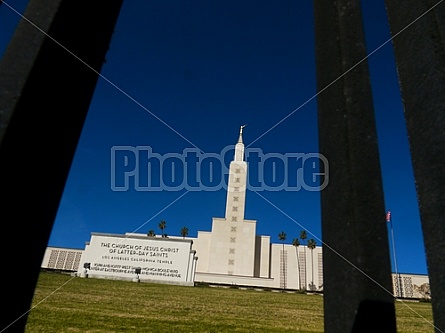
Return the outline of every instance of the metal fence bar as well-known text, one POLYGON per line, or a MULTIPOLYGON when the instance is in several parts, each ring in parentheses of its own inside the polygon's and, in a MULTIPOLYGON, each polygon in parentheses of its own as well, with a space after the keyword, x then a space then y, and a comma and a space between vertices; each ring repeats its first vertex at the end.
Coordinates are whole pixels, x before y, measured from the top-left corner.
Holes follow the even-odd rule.
POLYGON ((11 298, 0 317, 0 330, 7 332, 23 332, 25 326, 41 264, 75 150, 89 106, 121 6, 123 0, 91 1, 86 5, 75 1, 59 0, 31 0, 24 15, 29 21, 21 20, 0 64, 0 183, 2 206, 2 238, 8 251, 2 258, 3 270, 1 276, 1 285, 4 290, 12 291, 11 298), (80 59, 91 67, 87 67, 80 59))

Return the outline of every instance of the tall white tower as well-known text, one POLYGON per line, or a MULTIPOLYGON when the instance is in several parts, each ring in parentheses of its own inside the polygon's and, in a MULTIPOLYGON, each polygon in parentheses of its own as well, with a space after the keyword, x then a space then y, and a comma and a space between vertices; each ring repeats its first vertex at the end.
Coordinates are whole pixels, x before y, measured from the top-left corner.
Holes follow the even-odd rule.
POLYGON ((247 186, 247 164, 244 160, 244 146, 242 136, 244 126, 241 126, 238 141, 235 146, 234 160, 230 163, 229 170, 225 218, 212 218, 212 229, 209 250, 208 273, 236 275, 254 277, 255 254, 256 220, 244 220, 246 192, 247 186))
POLYGON ((225 218, 227 221, 236 222, 244 220, 245 204, 247 181, 247 164, 244 160, 244 146, 242 138, 242 132, 245 125, 240 127, 240 132, 238 141, 235 148, 234 160, 230 162, 229 169, 227 194, 225 218))

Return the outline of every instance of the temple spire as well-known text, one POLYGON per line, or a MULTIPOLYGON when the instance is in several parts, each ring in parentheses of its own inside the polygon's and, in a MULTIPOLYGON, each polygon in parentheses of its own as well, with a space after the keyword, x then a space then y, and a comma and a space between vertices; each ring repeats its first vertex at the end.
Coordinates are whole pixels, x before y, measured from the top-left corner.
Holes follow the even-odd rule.
POLYGON ((239 138, 237 143, 235 146, 235 154, 234 161, 243 161, 244 159, 244 146, 242 138, 242 136, 243 128, 247 125, 241 125, 240 128, 239 138))
POLYGON ((244 161, 244 152, 245 148, 242 139, 243 128, 247 125, 240 126, 239 139, 234 148, 234 159, 230 163, 229 168, 227 194, 226 209, 225 220, 231 222, 240 222, 244 221, 245 199, 247 184, 247 162, 244 161))
POLYGON ((240 130, 239 135, 238 143, 243 143, 242 136, 243 129, 247 124, 240 126, 240 130))

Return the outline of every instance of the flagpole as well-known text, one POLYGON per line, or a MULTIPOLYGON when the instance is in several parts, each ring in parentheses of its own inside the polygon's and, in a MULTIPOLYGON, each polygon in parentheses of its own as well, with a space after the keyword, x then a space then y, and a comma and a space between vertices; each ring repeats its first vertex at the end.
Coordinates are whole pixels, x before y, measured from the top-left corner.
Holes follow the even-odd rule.
POLYGON ((402 290, 401 280, 400 276, 398 272, 395 243, 394 238, 394 233, 392 221, 392 215, 390 211, 388 211, 387 215, 389 220, 391 233, 392 245, 394 261, 394 266, 396 278, 398 283, 397 284, 398 288, 397 289, 397 296, 402 297, 403 297, 402 290))

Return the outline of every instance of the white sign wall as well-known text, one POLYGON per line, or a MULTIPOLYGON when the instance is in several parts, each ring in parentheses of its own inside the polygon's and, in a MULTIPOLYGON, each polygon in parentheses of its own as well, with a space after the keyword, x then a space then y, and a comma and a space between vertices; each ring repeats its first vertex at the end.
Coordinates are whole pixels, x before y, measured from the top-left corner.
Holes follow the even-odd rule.
POLYGON ((82 275, 88 274, 89 277, 132 279, 137 277, 141 280, 154 280, 172 283, 182 283, 193 282, 194 260, 194 252, 191 251, 192 240, 173 239, 150 237, 138 237, 123 235, 99 234, 93 232, 90 242, 86 247, 81 262, 78 273, 82 275), (86 263, 88 268, 84 267, 86 263))

